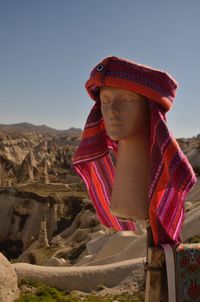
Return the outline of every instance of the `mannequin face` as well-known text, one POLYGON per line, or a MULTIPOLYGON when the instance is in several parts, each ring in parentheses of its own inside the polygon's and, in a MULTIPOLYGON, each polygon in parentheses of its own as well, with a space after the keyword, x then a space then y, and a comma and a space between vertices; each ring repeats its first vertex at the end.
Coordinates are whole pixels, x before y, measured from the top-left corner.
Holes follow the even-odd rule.
POLYGON ((100 92, 101 110, 105 125, 108 136, 114 140, 124 139, 128 139, 137 134, 145 132, 149 129, 149 119, 150 115, 149 104, 147 98, 141 95, 124 89, 108 86, 104 86, 100 88, 100 92))

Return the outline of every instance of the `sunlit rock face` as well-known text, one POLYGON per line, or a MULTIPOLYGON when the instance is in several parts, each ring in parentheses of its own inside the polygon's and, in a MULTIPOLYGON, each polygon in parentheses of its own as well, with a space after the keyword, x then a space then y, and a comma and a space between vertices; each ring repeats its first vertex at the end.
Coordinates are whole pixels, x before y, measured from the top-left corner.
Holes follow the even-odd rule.
POLYGON ((7 259, 1 252, 0 255, 0 265, 1 269, 0 278, 0 301, 3 302, 9 302, 13 301, 19 297, 20 293, 20 292, 17 285, 17 276, 13 267, 9 261, 7 259))
POLYGON ((22 124, 8 125, 0 125, 0 186, 9 186, 18 183, 24 183, 38 181, 43 181, 46 183, 63 181, 67 180, 68 174, 71 178, 72 171, 71 166, 71 158, 74 151, 80 140, 80 136, 82 132, 81 129, 71 128, 67 130, 58 130, 45 126, 36 126, 26 123, 20 123, 22 124))

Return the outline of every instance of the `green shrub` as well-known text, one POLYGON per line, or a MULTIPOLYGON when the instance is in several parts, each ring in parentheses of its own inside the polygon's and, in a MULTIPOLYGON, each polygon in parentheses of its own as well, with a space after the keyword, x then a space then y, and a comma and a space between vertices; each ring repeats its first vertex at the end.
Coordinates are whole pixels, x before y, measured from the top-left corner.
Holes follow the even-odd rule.
POLYGON ((144 302, 144 294, 142 291, 134 294, 133 295, 129 294, 112 295, 104 296, 104 297, 97 294, 88 294, 83 297, 78 291, 66 292, 65 294, 64 292, 52 287, 50 287, 45 284, 40 283, 32 280, 28 278, 24 278, 18 286, 25 285, 30 288, 34 288, 36 291, 32 294, 28 293, 20 295, 22 296, 14 302, 81 302, 79 301, 88 302, 111 302, 116 300, 120 302, 144 302))

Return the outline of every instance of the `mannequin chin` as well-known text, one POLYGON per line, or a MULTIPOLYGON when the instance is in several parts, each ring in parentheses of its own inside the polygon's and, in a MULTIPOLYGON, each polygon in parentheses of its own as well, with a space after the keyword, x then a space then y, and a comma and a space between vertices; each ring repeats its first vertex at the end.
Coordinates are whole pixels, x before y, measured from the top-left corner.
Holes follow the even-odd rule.
POLYGON ((115 175, 110 205, 111 212, 122 219, 143 220, 149 218, 149 208, 148 195, 150 180, 150 159, 149 155, 150 139, 150 108, 147 98, 134 92, 119 88, 108 86, 100 87, 100 94, 101 110, 105 125, 106 130, 109 137, 114 140, 118 140, 118 150, 117 154, 115 175))

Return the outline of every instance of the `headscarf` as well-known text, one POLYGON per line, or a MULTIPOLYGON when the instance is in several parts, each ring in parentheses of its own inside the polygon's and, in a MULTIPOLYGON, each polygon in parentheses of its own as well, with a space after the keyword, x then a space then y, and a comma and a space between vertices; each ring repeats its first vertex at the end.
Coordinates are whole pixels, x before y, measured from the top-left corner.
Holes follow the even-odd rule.
POLYGON ((99 88, 103 86, 110 86, 125 89, 143 95, 148 98, 150 106, 150 160, 151 164, 150 185, 148 194, 149 210, 149 217, 155 246, 164 243, 177 244, 181 242, 180 233, 185 213, 184 202, 187 194, 196 182, 197 178, 190 163, 187 158, 183 153, 178 143, 167 126, 166 112, 170 110, 174 101, 178 84, 168 73, 116 56, 109 56, 100 61, 92 70, 89 79, 85 82, 85 87, 89 95, 95 102, 87 118, 81 138, 80 143, 75 152, 72 158, 72 162, 74 170, 82 179, 86 185, 89 196, 94 206, 97 217, 101 223, 107 227, 120 231, 136 230, 136 223, 131 220, 121 221, 120 218, 112 214, 109 208, 115 173, 115 169, 109 149, 113 151, 115 157, 117 159, 118 141, 112 140, 107 134, 101 111, 101 107, 99 95, 99 88))

